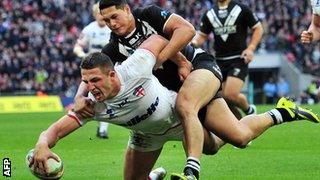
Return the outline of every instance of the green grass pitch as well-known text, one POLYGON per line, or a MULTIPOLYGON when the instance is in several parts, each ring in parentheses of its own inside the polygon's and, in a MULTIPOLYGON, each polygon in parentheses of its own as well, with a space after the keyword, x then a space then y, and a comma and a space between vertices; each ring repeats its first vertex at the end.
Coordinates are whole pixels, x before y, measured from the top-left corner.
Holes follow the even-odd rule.
MULTIPOLYGON (((319 179, 320 175, 320 125, 305 121, 299 122, 288 123, 268 130, 260 137, 254 141, 250 147, 242 150, 233 148, 231 145, 226 145, 215 156, 202 156, 201 163, 201 179, 207 180, 214 179, 282 179, 319 179)), ((62 179, 103 179, 118 180, 122 179, 123 162, 128 136, 128 130, 117 126, 111 125, 109 129, 109 140, 96 139, 95 134, 97 122, 91 122, 68 136, 59 142, 53 149, 63 160, 65 168, 65 172, 62 179)), ((29 171, 25 164, 25 157, 28 151, 33 148, 41 131, 45 130, 48 126, 64 113, 42 113, 36 114, 30 113, 28 114, 0 114, 0 158, 10 158, 12 165, 12 175, 11 179, 36 179, 29 171)), ((183 169, 185 162, 185 157, 181 142, 170 142, 165 145, 164 149, 155 167, 161 166, 165 167, 168 172, 179 172, 183 169)), ((260 112, 267 110, 271 106, 257 106, 260 112)), ((320 105, 310 107, 320 113, 320 105)), ((165 179, 170 179, 168 175, 165 179)))

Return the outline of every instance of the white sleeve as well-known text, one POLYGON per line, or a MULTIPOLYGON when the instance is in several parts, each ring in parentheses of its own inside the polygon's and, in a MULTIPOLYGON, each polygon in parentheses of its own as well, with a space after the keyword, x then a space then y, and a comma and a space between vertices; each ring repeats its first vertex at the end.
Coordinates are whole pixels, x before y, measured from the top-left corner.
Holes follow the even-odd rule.
POLYGON ((311 0, 311 3, 313 14, 320 15, 320 1, 318 0, 311 0))
POLYGON ((121 73, 123 78, 129 78, 129 79, 137 77, 142 77, 151 76, 153 68, 156 62, 156 59, 153 53, 148 50, 144 49, 138 49, 130 56, 120 65, 116 67, 116 70, 120 72, 121 73))
POLYGON ((88 40, 89 42, 88 37, 88 27, 85 27, 81 32, 77 40, 77 43, 81 45, 83 47, 87 47, 88 45, 88 40))

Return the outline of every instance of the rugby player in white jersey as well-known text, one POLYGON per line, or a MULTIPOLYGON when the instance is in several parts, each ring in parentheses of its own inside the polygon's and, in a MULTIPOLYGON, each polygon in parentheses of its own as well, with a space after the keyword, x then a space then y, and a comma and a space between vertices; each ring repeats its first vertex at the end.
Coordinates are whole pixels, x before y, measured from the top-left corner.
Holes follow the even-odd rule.
MULTIPOLYGON (((103 47, 109 42, 111 31, 108 27, 103 19, 103 17, 101 16, 98 3, 97 3, 93 5, 92 10, 95 21, 92 22, 85 27, 82 31, 74 47, 74 52, 78 57, 83 58, 90 53, 96 52, 100 52, 103 47), (87 54, 84 49, 88 49, 87 54)), ((104 122, 99 122, 99 126, 97 130, 97 137, 105 139, 106 138, 108 138, 108 123, 104 122)), ((85 109, 81 112, 86 113, 85 109)), ((78 99, 80 101, 85 99, 78 99)), ((78 109, 78 106, 74 108, 78 109)), ((77 104, 74 105, 77 106, 77 104)))
MULTIPOLYGON (((311 1, 312 10, 313 14, 311 23, 308 29, 309 30, 306 30, 302 31, 301 35, 301 39, 302 43, 308 44, 312 42, 319 41, 320 39, 320 1, 318 0, 311 0, 310 3, 311 1)), ((318 96, 320 99, 320 88, 319 86, 318 92, 318 96)))
MULTIPOLYGON (((161 85, 154 75, 152 74, 152 70, 156 63, 156 59, 161 51, 168 42, 162 37, 158 35, 152 35, 125 61, 120 65, 114 67, 110 58, 106 55, 102 53, 95 53, 91 54, 84 59, 80 65, 82 78, 83 82, 87 84, 89 96, 94 103, 94 109, 95 113, 94 120, 99 121, 104 121, 128 128, 131 132, 125 159, 124 172, 124 179, 141 180, 148 179, 148 175, 155 163, 160 153, 165 142, 170 141, 183 141, 183 128, 174 107, 177 94, 161 85)), ((293 103, 284 98, 280 100, 278 107, 260 115, 253 115, 247 116, 238 121, 233 115, 223 98, 215 98, 208 105, 209 113, 216 115, 216 119, 214 121, 206 119, 203 123, 204 142, 203 152, 207 154, 214 154, 224 143, 221 139, 206 130, 214 131, 222 138, 231 143, 240 147, 244 147, 248 142, 261 134, 270 127, 284 122, 303 119, 318 122, 319 118, 312 112, 298 107, 293 103)), ((57 141, 85 124, 90 119, 83 119, 82 116, 72 111, 50 126, 46 131, 42 132, 35 147, 34 156, 30 164, 33 164, 36 170, 40 172, 46 171, 46 160, 51 157, 56 158, 49 149, 55 145, 57 141)), ((193 174, 173 174, 172 179, 197 179, 193 174)), ((194 161, 191 165, 196 166, 200 166, 194 161)))

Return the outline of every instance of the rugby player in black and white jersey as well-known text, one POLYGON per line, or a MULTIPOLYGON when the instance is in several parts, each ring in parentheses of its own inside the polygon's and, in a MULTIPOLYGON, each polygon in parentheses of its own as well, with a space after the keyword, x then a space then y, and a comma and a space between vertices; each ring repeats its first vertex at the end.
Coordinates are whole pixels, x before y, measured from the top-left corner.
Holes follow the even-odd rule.
MULTIPOLYGON (((309 44, 312 42, 315 42, 320 40, 320 1, 318 0, 310 0, 311 5, 312 7, 312 11, 313 15, 312 16, 312 20, 308 30, 306 30, 302 31, 301 35, 301 39, 302 43, 309 44)), ((318 96, 320 99, 320 86, 318 89, 318 96)))
MULTIPOLYGON (((177 93, 164 87, 152 73, 157 58, 160 52, 168 42, 162 37, 158 35, 152 35, 125 61, 120 65, 115 66, 110 58, 106 55, 99 52, 91 54, 84 59, 80 65, 82 80, 86 84, 89 91, 89 97, 94 103, 94 120, 107 122, 115 124, 131 130, 131 134, 129 138, 124 167, 124 179, 129 180, 143 180, 148 179, 148 175, 154 165, 160 154, 163 146, 167 141, 183 141, 183 128, 178 113, 174 108, 176 103, 177 93)), ((219 109, 209 109, 214 112, 217 117, 215 121, 206 121, 205 126, 213 130, 222 137, 227 140, 231 138, 230 142, 244 147, 247 142, 257 137, 270 127, 284 122, 302 119, 306 119, 315 122, 319 122, 319 118, 312 112, 298 107, 292 102, 282 99, 279 107, 262 114, 247 116, 240 121, 235 118, 222 98, 218 98, 208 105, 219 109), (225 116, 232 119, 225 119, 225 116)), ((62 117, 45 131, 41 133, 38 141, 35 146, 34 155, 30 163, 34 167, 36 172, 45 173, 47 169, 46 160, 51 157, 57 158, 50 150, 59 140, 82 126, 91 119, 84 118, 79 114, 71 110, 68 114, 62 117)), ((224 142, 216 136, 205 129, 201 132, 205 135, 204 152, 208 154, 214 154, 222 146, 224 142)), ((178 174, 172 177, 185 179, 198 178, 191 174, 181 176, 178 174)))
MULTIPOLYGON (((196 47, 200 47, 207 39, 210 33, 214 33, 214 47, 216 59, 223 75, 222 94, 230 106, 235 106, 239 108, 247 114, 251 114, 256 113, 256 109, 254 105, 249 104, 245 95, 240 92, 244 84, 245 79, 248 74, 248 65, 253 59, 253 54, 263 35, 263 29, 261 24, 258 19, 247 6, 233 0, 218 0, 213 6, 214 7, 203 14, 200 26, 200 30, 192 41, 192 44, 196 47), (247 45, 248 28, 252 29, 252 34, 249 45, 247 45)), ((239 118, 242 115, 233 107, 235 115, 239 118)))
MULTIPOLYGON (((92 10, 93 15, 95 19, 96 20, 92 22, 86 26, 84 28, 81 32, 81 33, 74 47, 73 51, 79 58, 83 58, 89 54, 90 53, 96 52, 100 52, 105 45, 109 42, 111 31, 106 24, 101 16, 98 3, 97 3, 93 5, 92 10), (86 49, 89 51, 85 52, 85 50, 86 49)), ((100 122, 97 131, 97 137, 105 139, 108 138, 108 123, 102 122, 100 122)))

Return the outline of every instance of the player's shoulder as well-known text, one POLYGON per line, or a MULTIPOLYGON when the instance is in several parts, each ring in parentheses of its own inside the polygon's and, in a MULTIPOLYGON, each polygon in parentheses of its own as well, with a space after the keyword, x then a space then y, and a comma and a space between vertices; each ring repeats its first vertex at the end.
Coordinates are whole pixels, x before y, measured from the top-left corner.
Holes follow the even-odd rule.
POLYGON ((246 10, 250 10, 251 11, 250 7, 246 4, 241 2, 232 0, 230 3, 230 5, 234 6, 232 7, 236 6, 240 7, 242 9, 246 10))
POLYGON ((129 61, 131 65, 134 64, 135 64, 139 67, 143 66, 144 65, 151 64, 152 68, 155 63, 156 59, 155 55, 148 49, 146 48, 138 48, 138 49, 134 51, 134 53, 130 56, 128 58, 125 62, 129 63, 129 61))
POLYGON ((153 53, 146 49, 140 48, 136 50, 135 51, 135 52, 131 55, 124 61, 120 65, 116 67, 118 69, 117 70, 125 72, 132 75, 131 77, 136 77, 147 76, 151 74, 154 64, 155 66, 156 60, 156 59, 153 53))
POLYGON ((119 41, 119 37, 115 34, 112 32, 111 31, 110 36, 109 43, 105 45, 107 46, 105 47, 109 47, 107 48, 112 47, 117 47, 118 48, 120 42, 119 41))
POLYGON ((95 30, 96 29, 98 25, 96 21, 92 21, 94 22, 90 22, 87 26, 85 26, 83 30, 84 32, 91 31, 95 30))

